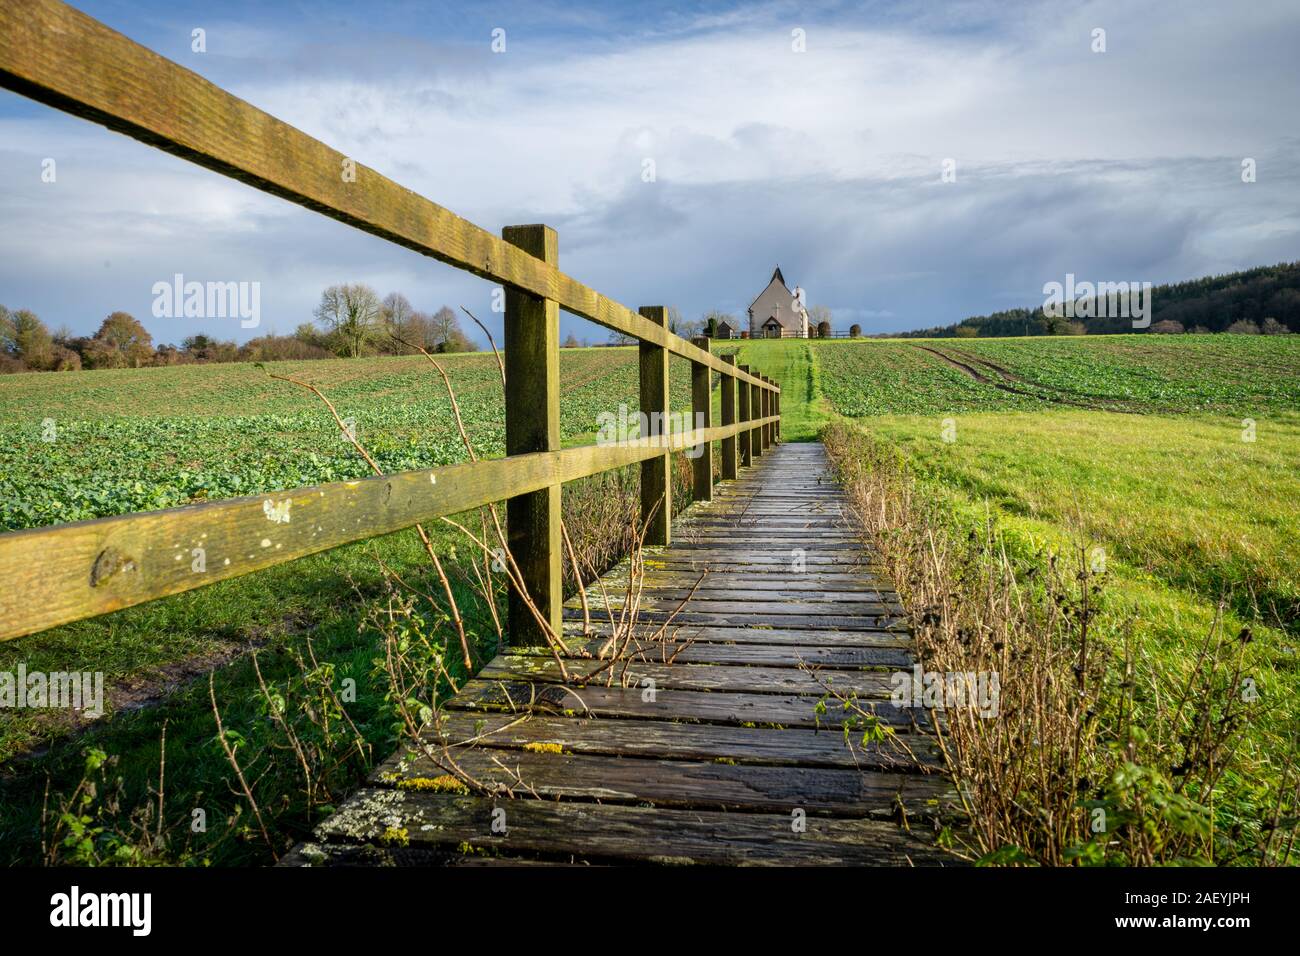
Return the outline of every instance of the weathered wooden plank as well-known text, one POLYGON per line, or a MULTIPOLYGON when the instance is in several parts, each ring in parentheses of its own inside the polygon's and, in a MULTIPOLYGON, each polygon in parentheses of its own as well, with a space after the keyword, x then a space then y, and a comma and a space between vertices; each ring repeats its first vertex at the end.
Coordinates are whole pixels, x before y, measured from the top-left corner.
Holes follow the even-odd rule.
MULTIPOLYGON (((715 552, 701 556, 682 556, 674 553, 650 553, 646 555, 648 573, 718 576, 736 575, 769 580, 794 574, 789 556, 739 562, 732 557, 715 552)), ((865 575, 882 576, 881 566, 874 556, 865 553, 857 560, 846 562, 831 558, 817 558, 806 563, 806 568, 801 574, 812 580, 814 575, 824 578, 828 575, 846 575, 852 577, 865 575)))
MULTIPOLYGON (((647 553, 647 565, 656 569, 685 566, 708 567, 714 565, 737 567, 748 565, 783 567, 790 571, 793 557, 788 550, 762 553, 741 547, 735 549, 710 545, 699 546, 683 543, 669 554, 647 553)), ((870 558, 860 549, 831 549, 803 548, 802 562, 804 566, 823 565, 853 570, 864 565, 870 558)))
MULTIPOLYGON (((851 602, 841 601, 819 602, 787 601, 764 599, 759 603, 753 600, 734 601, 718 599, 708 592, 694 597, 683 609, 683 613, 762 615, 774 617, 795 616, 799 617, 836 615, 877 617, 884 615, 903 615, 903 607, 875 601, 851 602)), ((680 600, 658 599, 653 595, 642 594, 637 613, 641 615, 670 613, 678 607, 680 600)), ((594 610, 606 606, 598 601, 591 604, 594 610)), ((611 607, 617 610, 618 604, 612 603, 611 607)))
MULTIPOLYGON (((648 571, 641 580, 644 589, 676 589, 684 591, 697 586, 699 591, 710 591, 739 589, 755 591, 782 591, 790 587, 789 574, 759 571, 743 574, 721 569, 703 575, 689 571, 648 571)), ((862 591, 886 595, 891 601, 896 595, 889 580, 883 576, 811 569, 801 574, 797 582, 800 587, 812 592, 841 590, 845 593, 858 593, 862 591)), ((605 590, 612 594, 623 594, 626 587, 626 577, 610 575, 604 579, 605 590)))
MULTIPOLYGON (((819 670, 816 676, 799 668, 777 668, 676 662, 671 664, 637 661, 607 668, 599 661, 572 658, 564 663, 573 685, 580 687, 583 677, 594 674, 593 683, 603 685, 611 678, 616 687, 620 682, 630 687, 654 686, 661 690, 691 690, 823 696, 829 688, 863 698, 886 699, 890 694, 892 674, 882 671, 845 670, 819 670)), ((522 654, 502 654, 487 664, 476 676, 486 680, 529 681, 544 683, 564 683, 558 662, 548 657, 522 654)))
MULTIPOLYGON (((788 653, 794 649, 811 650, 820 647, 880 647, 901 648, 910 646, 911 638, 905 630, 863 630, 805 629, 698 626, 698 627, 669 628, 670 635, 675 635, 675 642, 694 641, 696 647, 705 644, 737 644, 782 645, 782 653, 788 653)), ((610 632, 609 622, 593 616, 590 628, 591 634, 606 638, 610 632)), ((566 623, 565 634, 577 637, 582 635, 581 618, 566 623)), ((641 624, 636 630, 637 636, 648 637, 656 633, 658 625, 641 624)))
POLYGON ((411 849, 425 847, 553 856, 612 862, 729 865, 945 865, 953 858, 888 822, 808 816, 804 832, 794 832, 790 814, 742 814, 703 810, 681 810, 533 800, 496 801, 481 797, 459 797, 409 791, 368 788, 320 825, 318 837, 346 844, 393 842, 394 834, 411 849), (506 833, 492 832, 494 810, 505 808, 506 833))
MULTIPOLYGON (((773 499, 759 502, 755 496, 739 499, 730 497, 728 488, 724 486, 718 490, 715 501, 698 509, 692 509, 683 522, 690 525, 702 521, 735 520, 758 514, 768 516, 774 519, 814 519, 824 522, 847 524, 851 511, 847 503, 816 496, 798 499, 773 499)), ((771 480, 778 481, 782 479, 776 474, 771 480)))
MULTIPOLYGON (((873 667, 897 670, 910 667, 913 660, 910 651, 903 647, 835 645, 779 645, 754 642, 738 643, 697 642, 685 647, 672 658, 676 663, 744 664, 796 668, 802 665, 838 668, 873 667)), ((643 649, 640 654, 650 660, 662 659, 663 655, 659 648, 651 646, 643 649)))
MULTIPOLYGON (((564 713, 576 716, 639 718, 778 727, 838 727, 843 715, 817 716, 816 711, 817 697, 807 696, 679 690, 661 690, 650 696, 644 688, 590 686, 578 689, 561 685, 475 679, 466 684, 448 705, 452 710, 545 713, 564 713)), ((892 702, 862 700, 861 707, 898 731, 928 726, 928 717, 921 709, 897 706, 892 702)))
POLYGON ((827 518, 791 516, 770 512, 750 511, 742 516, 728 517, 705 517, 682 524, 677 533, 683 535, 720 536, 731 530, 754 538, 766 530, 785 538, 833 536, 862 540, 860 536, 852 534, 840 520, 827 518))
MULTIPOLYGON (((905 619, 897 616, 808 614, 804 615, 784 614, 769 614, 759 610, 745 612, 711 613, 693 611, 688 608, 679 612, 661 611, 653 609, 642 609, 637 616, 642 623, 661 623, 670 622, 679 626, 696 625, 707 625, 741 627, 766 627, 856 630, 882 630, 905 623, 905 619)), ((581 610, 565 608, 563 613, 566 620, 582 620, 581 610)))
POLYGON ((771 529, 769 534, 764 535, 761 523, 712 528, 690 527, 677 530, 678 542, 684 551, 702 551, 751 552, 755 558, 774 557, 788 557, 793 552, 808 554, 829 554, 840 558, 845 554, 859 556, 868 552, 869 548, 860 538, 845 534, 839 529, 795 526, 771 529))
MULTIPOLYGON (((668 602, 681 602, 694 595, 691 602, 693 607, 699 602, 774 602, 818 606, 829 604, 882 605, 897 606, 898 602, 877 590, 865 586, 860 590, 849 590, 811 583, 806 587, 796 587, 803 583, 802 579, 785 584, 787 589, 729 587, 721 584, 704 588, 707 579, 698 587, 666 587, 643 582, 641 589, 641 599, 653 605, 668 602)), ((610 589, 606 584, 609 606, 620 607, 626 594, 610 589)), ((605 599, 599 590, 593 589, 587 595, 589 606, 604 606, 605 599)), ((580 600, 575 598, 565 603, 569 606, 580 606, 580 600)), ((708 606, 709 611, 720 609, 708 606)))
POLYGON ((732 558, 741 558, 749 556, 756 560, 770 559, 787 560, 790 551, 796 548, 809 556, 824 556, 838 559, 861 556, 865 549, 863 543, 856 539, 831 540, 824 542, 801 537, 779 541, 765 547, 756 546, 756 542, 723 537, 712 540, 693 540, 688 538, 677 542, 674 552, 695 556, 701 552, 712 552, 725 553, 732 558))
MULTIPOLYGON (((436 745, 455 746, 467 745, 518 750, 529 746, 558 745, 568 752, 630 757, 726 761, 744 764, 906 770, 914 770, 919 766, 937 770, 943 761, 936 743, 916 734, 906 738, 906 749, 898 738, 862 745, 855 739, 851 748, 838 730, 755 728, 710 724, 685 724, 679 722, 534 716, 521 720, 516 715, 453 713, 441 720, 442 737, 429 737, 436 745)), ((394 771, 398 762, 407 762, 411 771, 432 770, 415 754, 400 750, 383 768, 394 771)))
MULTIPOLYGON (((702 510, 683 523, 683 530, 690 528, 699 528, 703 530, 715 530, 720 528, 741 527, 758 523, 765 525, 769 521, 775 530, 791 533, 806 529, 814 529, 828 533, 852 534, 856 531, 848 525, 848 519, 835 514, 819 513, 808 510, 796 510, 786 505, 745 508, 737 507, 733 513, 722 511, 702 510)), ((715 501, 714 508, 721 503, 715 501)))
MULTIPOLYGON (((505 295, 504 340, 506 444, 507 455, 557 451, 560 447, 559 398, 559 310, 555 301, 510 288, 505 295)), ((554 483, 542 489, 507 500, 507 529, 510 551, 528 594, 524 595, 511 585, 508 598, 508 619, 512 643, 519 645, 545 645, 547 629, 559 631, 563 598, 561 518, 561 484, 554 483), (530 600, 543 621, 539 621, 527 604, 530 600)), ((549 264, 558 263, 558 235, 545 225, 506 226, 502 235, 507 242, 549 264)))
MULTIPOLYGON (((545 753, 478 748, 459 748, 452 754, 458 768, 483 785, 495 785, 521 796, 621 803, 650 803, 657 806, 787 813, 801 808, 809 815, 893 817, 900 805, 912 816, 940 815, 951 786, 943 776, 832 768, 731 764, 712 761, 648 760, 591 754, 545 753)), ((402 780, 429 779, 447 771, 417 759, 408 773, 396 773, 398 790, 402 780)))
POLYGON ((786 517, 758 512, 752 512, 735 518, 703 518, 696 522, 684 523, 675 530, 680 540, 692 543, 735 542, 736 546, 747 545, 757 550, 768 549, 782 549, 792 545, 805 546, 816 544, 841 547, 864 547, 864 539, 836 519, 797 517, 786 517))

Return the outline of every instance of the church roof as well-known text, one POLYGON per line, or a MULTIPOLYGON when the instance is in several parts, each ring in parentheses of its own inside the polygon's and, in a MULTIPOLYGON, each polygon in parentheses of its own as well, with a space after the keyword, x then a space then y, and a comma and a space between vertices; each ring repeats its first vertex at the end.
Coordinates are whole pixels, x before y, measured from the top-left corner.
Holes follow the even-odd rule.
POLYGON ((793 298, 793 294, 786 283, 778 264, 774 270, 772 277, 768 284, 751 303, 749 309, 752 313, 753 306, 773 282, 779 282, 786 292, 793 298))

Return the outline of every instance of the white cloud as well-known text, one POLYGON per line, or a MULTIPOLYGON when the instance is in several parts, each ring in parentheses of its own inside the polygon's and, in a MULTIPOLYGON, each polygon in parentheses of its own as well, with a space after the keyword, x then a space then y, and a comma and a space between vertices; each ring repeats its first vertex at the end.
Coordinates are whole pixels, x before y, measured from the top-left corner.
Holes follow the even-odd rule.
MULTIPOLYGON (((485 227, 545 219, 558 227, 565 270, 631 305, 673 300, 690 315, 716 306, 742 310, 778 260, 791 280, 872 328, 927 325, 1034 300, 1044 279, 1066 272, 1139 274, 1157 281, 1300 255, 1300 208, 1286 118, 1300 96, 1300 77, 1290 58, 1300 38, 1300 11, 1282 1, 1197 8, 1162 0, 1145 4, 961 4, 911 17, 888 7, 874 23, 830 7, 810 16, 780 2, 746 14, 675 16, 619 40, 513 33, 507 54, 452 43, 439 36, 355 36, 358 57, 261 28, 219 48, 212 68, 250 101, 485 227), (1260 159, 1260 182, 1243 186, 1235 165, 1246 154, 1260 159), (807 29, 807 53, 790 51, 791 25, 807 29), (1107 29, 1107 53, 1089 51, 1094 26, 1107 29), (940 163, 956 159, 957 183, 939 183, 940 163), (656 161, 657 182, 640 181, 646 157, 656 161)), ((78 324, 121 304, 104 301, 102 275, 79 279, 107 257, 128 287, 176 271, 269 276, 282 330, 306 318, 322 284, 352 278, 404 289, 422 305, 486 301, 487 285, 140 146, 64 117, 0 118, 0 171, 14 187, 0 195, 5 231, 0 289, 20 303, 63 311, 78 324), (31 175, 31 162, 53 150, 71 157, 56 192, 31 175)))

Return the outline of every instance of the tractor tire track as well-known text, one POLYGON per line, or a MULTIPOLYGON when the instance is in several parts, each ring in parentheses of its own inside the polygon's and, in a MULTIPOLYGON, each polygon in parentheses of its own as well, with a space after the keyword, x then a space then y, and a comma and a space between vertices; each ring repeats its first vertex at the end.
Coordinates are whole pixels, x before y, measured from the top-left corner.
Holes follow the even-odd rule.
POLYGON ((1125 403, 1093 397, 1092 401, 1082 400, 1068 394, 1058 387, 1029 382, 1016 374, 990 361, 962 352, 957 352, 960 358, 936 348, 914 344, 915 348, 928 353, 974 380, 1011 394, 1029 398, 1047 403, 1090 410, 1101 410, 1129 414, 1146 414, 1153 410, 1149 407, 1135 408, 1125 403), (1025 386, 1032 386, 1037 392, 1025 386))

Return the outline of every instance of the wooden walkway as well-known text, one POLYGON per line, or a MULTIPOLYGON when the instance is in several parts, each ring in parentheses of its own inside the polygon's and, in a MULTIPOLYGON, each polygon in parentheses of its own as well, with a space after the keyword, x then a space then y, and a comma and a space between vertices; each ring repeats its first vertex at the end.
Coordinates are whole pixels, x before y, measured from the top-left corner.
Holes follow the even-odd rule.
MULTIPOLYGON (((478 780, 510 788, 499 796, 468 795, 427 758, 399 752, 282 864, 486 863, 931 864, 955 861, 930 845, 936 817, 950 808, 950 792, 923 714, 890 702, 890 674, 911 668, 910 638, 902 626, 897 596, 877 574, 842 514, 845 496, 830 476, 821 444, 785 444, 772 447, 736 480, 717 487, 712 503, 694 505, 674 526, 672 547, 648 551, 639 620, 651 631, 690 596, 674 619, 676 659, 666 664, 663 644, 648 645, 610 687, 608 671, 586 686, 562 683, 555 659, 541 651, 498 655, 449 705, 445 727, 457 765, 478 780), (845 696, 895 730, 897 739, 862 745, 862 732, 843 733, 845 696)), ((572 672, 588 673, 602 663, 576 655, 597 650, 610 632, 599 587, 588 588, 592 632, 585 635, 580 600, 565 606, 572 672)), ((627 568, 619 567, 604 579, 611 603, 623 601, 627 568)))

